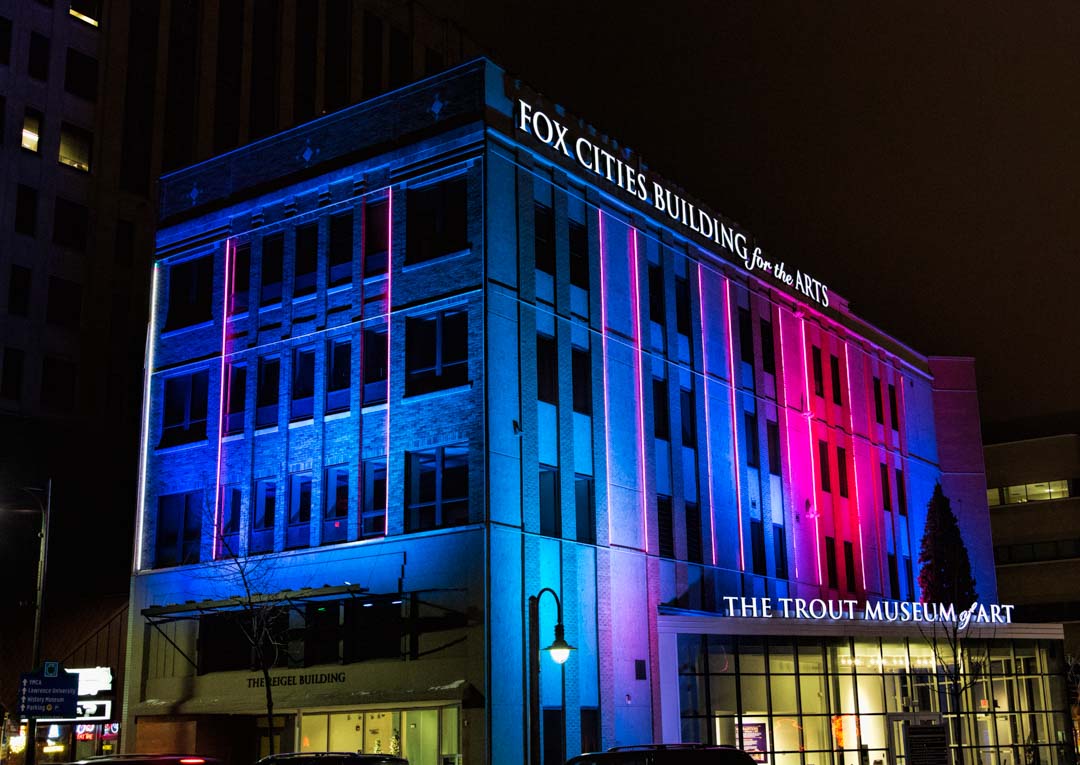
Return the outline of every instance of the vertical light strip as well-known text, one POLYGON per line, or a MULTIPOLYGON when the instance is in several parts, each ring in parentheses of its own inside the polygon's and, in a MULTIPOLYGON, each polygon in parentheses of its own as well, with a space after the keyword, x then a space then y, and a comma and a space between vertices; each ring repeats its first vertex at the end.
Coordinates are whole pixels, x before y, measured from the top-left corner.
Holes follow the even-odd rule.
MULTIPOLYGON (((794 504, 794 473, 791 454, 791 412, 786 373, 784 346, 783 320, 784 312, 783 307, 778 307, 778 322, 780 342, 781 386, 784 393, 783 405, 784 411, 784 433, 787 457, 789 494, 791 499, 793 513, 798 511, 794 504)), ((791 536, 793 549, 795 580, 799 580, 798 530, 793 527, 791 536)))
POLYGON ((811 495, 813 499, 812 509, 814 522, 814 537, 816 564, 819 586, 823 584, 821 565, 821 552, 820 521, 817 498, 818 488, 818 483, 813 426, 813 413, 809 389, 809 374, 806 358, 806 341, 805 318, 800 318, 800 335, 802 358, 802 371, 804 382, 804 396, 811 468, 811 495))
POLYGON ((856 509, 855 516, 860 547, 860 562, 862 569, 862 582, 864 594, 867 592, 865 554, 862 530, 861 505, 859 498, 856 435, 854 425, 852 389, 851 384, 851 363, 850 359, 851 345, 846 342, 844 346, 847 389, 847 407, 849 411, 849 425, 851 441, 852 483, 854 487, 854 497, 856 509))
POLYGON ((607 517, 609 530, 608 545, 612 543, 611 475, 610 428, 608 383, 607 325, 607 311, 605 271, 606 251, 604 236, 604 222, 602 210, 597 207, 598 219, 600 255, 601 333, 603 372, 605 448, 605 467, 607 486, 607 517))
POLYGON ((230 258, 231 250, 235 248, 235 241, 228 239, 225 241, 224 258, 224 286, 222 320, 221 352, 219 386, 219 404, 217 438, 217 451, 214 508, 214 526, 212 532, 212 556, 217 558, 220 532, 219 523, 221 492, 221 481, 223 442, 224 411, 228 382, 226 378, 226 347, 229 318, 231 262, 230 258))
POLYGON ((386 338, 387 350, 386 373, 386 407, 385 430, 385 450, 386 472, 384 506, 384 536, 389 536, 389 496, 391 455, 390 450, 391 431, 390 427, 391 397, 391 374, 392 352, 391 334, 392 314, 392 272, 393 268, 392 247, 393 232, 392 193, 393 189, 391 184, 387 191, 387 282, 386 295, 387 329, 386 338))
POLYGON ((738 439, 738 427, 736 385, 732 324, 731 297, 730 280, 725 278, 725 316, 727 345, 729 366, 730 397, 732 424, 733 447, 732 464, 734 470, 736 497, 736 513, 739 545, 738 556, 739 571, 745 571, 741 492, 741 481, 740 477, 741 469, 738 439))
POLYGON ((717 557, 715 531, 715 510, 713 486, 711 445, 711 426, 708 387, 709 362, 708 364, 706 329, 706 316, 704 302, 704 271, 701 262, 697 264, 698 276, 699 314, 701 323, 702 353, 702 394, 704 402, 705 424, 705 439, 707 466, 706 477, 708 489, 709 505, 710 543, 713 565, 717 565, 717 557))
POLYGON ((145 363, 143 402, 142 445, 140 457, 138 506, 136 522, 134 567, 136 571, 141 570, 144 544, 143 535, 146 506, 146 475, 150 435, 151 385, 154 368, 154 354, 156 343, 155 329, 157 314, 157 303, 159 276, 159 268, 156 261, 153 266, 152 275, 151 301, 148 325, 147 353, 145 363))
POLYGON ((640 296, 640 268, 637 243, 638 233, 632 225, 629 229, 631 239, 632 261, 634 330, 636 342, 635 358, 635 374, 637 385, 637 408, 639 435, 638 451, 639 471, 639 485, 641 496, 642 529, 644 542, 644 548, 647 554, 650 550, 649 539, 645 466, 645 439, 643 378, 644 372, 640 296))

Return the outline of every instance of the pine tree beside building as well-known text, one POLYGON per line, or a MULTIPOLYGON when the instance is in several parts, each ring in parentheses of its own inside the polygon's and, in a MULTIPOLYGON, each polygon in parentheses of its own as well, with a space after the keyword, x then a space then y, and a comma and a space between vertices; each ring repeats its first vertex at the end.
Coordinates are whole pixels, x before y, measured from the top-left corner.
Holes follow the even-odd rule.
POLYGON ((951 603, 960 608, 967 608, 978 599, 969 557, 957 520, 949 500, 938 483, 929 502, 919 559, 920 566, 919 581, 923 602, 951 603))

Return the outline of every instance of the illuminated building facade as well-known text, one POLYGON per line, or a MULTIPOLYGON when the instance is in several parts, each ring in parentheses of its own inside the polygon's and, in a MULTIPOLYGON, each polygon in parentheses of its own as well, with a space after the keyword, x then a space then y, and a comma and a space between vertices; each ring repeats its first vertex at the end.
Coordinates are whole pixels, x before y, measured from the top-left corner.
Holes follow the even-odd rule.
MULTIPOLYGON (((567 754, 658 739, 737 743, 776 763, 885 761, 893 734, 916 717, 948 712, 922 630, 929 628, 917 585, 917 557, 929 496, 940 481, 958 514, 981 595, 968 636, 991 639, 1001 677, 1023 661, 1032 696, 995 686, 992 706, 963 707, 964 745, 1019 753, 1028 740, 1052 763, 1068 722, 1047 680, 1060 660, 1060 628, 1014 626, 997 602, 971 360, 923 357, 861 320, 819 279, 764 253, 745 231, 686 197, 626 151, 481 59, 163 178, 150 336, 125 718, 138 748, 170 749, 188 741, 205 753, 251 756, 273 734, 283 749, 403 751, 413 763, 525 761, 529 737, 526 600, 547 587, 559 594, 571 658, 560 670, 544 658, 539 685, 542 762, 555 764, 567 754), (235 625, 245 580, 259 607, 274 610, 273 729, 266 720, 264 681, 235 625)), ((555 604, 540 600, 540 639, 553 635, 555 604)))

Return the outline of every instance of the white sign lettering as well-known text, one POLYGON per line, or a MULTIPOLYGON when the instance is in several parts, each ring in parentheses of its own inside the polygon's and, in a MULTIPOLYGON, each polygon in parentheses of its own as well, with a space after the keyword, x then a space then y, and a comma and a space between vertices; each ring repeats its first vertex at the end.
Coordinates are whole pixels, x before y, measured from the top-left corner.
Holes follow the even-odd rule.
POLYGON ((887 601, 867 603, 862 610, 857 610, 860 601, 792 598, 771 598, 724 596, 726 615, 736 617, 770 618, 774 617, 812 620, 855 621, 904 623, 942 623, 954 625, 961 631, 973 624, 985 624, 998 625, 1011 623, 1014 605, 972 603, 970 607, 958 611, 953 604, 887 601))

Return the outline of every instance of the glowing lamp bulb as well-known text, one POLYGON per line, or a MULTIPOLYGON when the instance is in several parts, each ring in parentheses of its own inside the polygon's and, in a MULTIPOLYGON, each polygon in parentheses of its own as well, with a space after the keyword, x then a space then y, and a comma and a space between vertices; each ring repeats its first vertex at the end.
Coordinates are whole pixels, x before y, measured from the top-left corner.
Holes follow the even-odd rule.
POLYGON ((564 626, 560 623, 555 626, 555 639, 553 643, 543 650, 548 652, 552 660, 557 664, 562 665, 568 660, 571 651, 576 649, 567 643, 564 637, 564 626))

